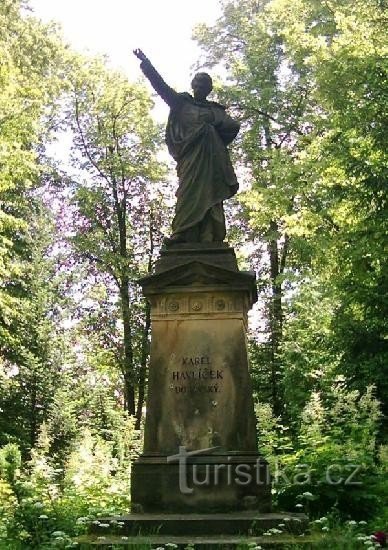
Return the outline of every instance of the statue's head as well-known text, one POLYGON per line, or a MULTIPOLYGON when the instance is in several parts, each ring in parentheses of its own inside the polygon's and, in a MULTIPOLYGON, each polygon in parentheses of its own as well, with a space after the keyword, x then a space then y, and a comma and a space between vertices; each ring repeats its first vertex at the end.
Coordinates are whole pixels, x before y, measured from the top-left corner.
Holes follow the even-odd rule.
POLYGON ((198 72, 194 77, 191 83, 192 88, 193 92, 194 98, 198 100, 204 100, 209 94, 212 91, 213 85, 210 75, 204 72, 198 72))

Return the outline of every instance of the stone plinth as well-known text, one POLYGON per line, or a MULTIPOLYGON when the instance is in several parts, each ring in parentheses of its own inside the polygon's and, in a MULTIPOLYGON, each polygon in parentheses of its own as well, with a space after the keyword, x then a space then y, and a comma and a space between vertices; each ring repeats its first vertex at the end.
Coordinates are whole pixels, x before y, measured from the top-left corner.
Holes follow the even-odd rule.
POLYGON ((261 514, 250 511, 221 514, 134 514, 119 516, 103 517, 93 524, 92 534, 107 534, 106 524, 116 528, 116 533, 131 536, 153 534, 172 536, 188 536, 187 542, 191 542, 189 537, 233 535, 245 536, 250 535, 260 535, 269 529, 274 528, 285 522, 284 518, 287 517, 287 527, 286 534, 295 534, 303 532, 306 528, 306 515, 298 513, 273 513, 261 514), (121 525, 117 525, 118 520, 121 525))
POLYGON ((247 313, 257 298, 254 274, 238 271, 233 249, 223 245, 191 248, 181 245, 163 252, 156 268, 156 274, 140 280, 145 296, 150 300, 152 327, 149 382, 143 455, 133 464, 132 487, 132 499, 135 509, 147 512, 214 512, 237 511, 251 508, 263 512, 270 511, 270 482, 267 463, 258 455, 252 394, 247 355, 246 336, 247 313))

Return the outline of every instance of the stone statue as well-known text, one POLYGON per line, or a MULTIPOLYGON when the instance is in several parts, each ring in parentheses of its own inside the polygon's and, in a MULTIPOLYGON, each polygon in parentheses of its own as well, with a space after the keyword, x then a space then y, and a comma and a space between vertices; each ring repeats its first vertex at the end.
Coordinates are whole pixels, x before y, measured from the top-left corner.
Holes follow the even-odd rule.
POLYGON ((230 160, 227 146, 237 136, 240 125, 227 114, 224 106, 206 99, 212 89, 212 78, 206 73, 197 73, 192 81, 193 96, 188 93, 178 93, 167 85, 148 59, 139 48, 133 52, 141 61, 141 69, 159 95, 171 107, 166 130, 166 142, 169 152, 177 163, 177 173, 179 180, 175 216, 172 223, 172 237, 166 240, 166 244, 185 242, 222 242, 226 234, 223 201, 233 196, 238 191, 238 182, 230 160))

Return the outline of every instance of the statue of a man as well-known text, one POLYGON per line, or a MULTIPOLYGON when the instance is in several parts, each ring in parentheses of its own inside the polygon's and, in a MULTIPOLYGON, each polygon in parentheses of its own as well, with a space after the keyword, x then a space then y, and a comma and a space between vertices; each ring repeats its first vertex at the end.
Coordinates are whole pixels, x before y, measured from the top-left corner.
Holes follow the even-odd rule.
POLYGON ((167 240, 168 244, 179 242, 222 242, 226 234, 223 201, 233 196, 238 191, 238 182, 226 147, 237 136, 240 125, 227 114, 224 106, 206 99, 212 89, 212 78, 206 73, 197 73, 192 80, 193 97, 187 93, 178 93, 168 86, 141 50, 137 49, 133 52, 141 61, 141 69, 159 95, 171 107, 166 130, 166 142, 169 152, 177 163, 177 173, 179 180, 175 216, 172 223, 172 237, 167 240))

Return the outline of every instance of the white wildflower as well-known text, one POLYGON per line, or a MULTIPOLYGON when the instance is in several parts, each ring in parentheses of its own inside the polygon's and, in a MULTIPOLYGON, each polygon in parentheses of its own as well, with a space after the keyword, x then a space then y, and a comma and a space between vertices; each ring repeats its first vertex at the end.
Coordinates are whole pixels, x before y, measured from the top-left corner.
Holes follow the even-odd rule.
POLYGON ((67 535, 64 532, 60 531, 55 531, 50 535, 55 538, 59 537, 63 537, 67 535))

